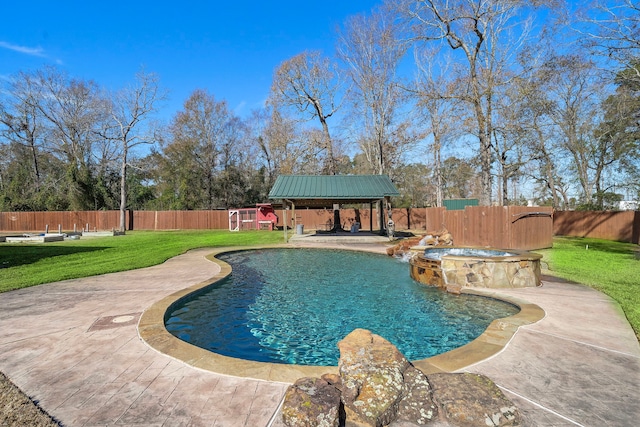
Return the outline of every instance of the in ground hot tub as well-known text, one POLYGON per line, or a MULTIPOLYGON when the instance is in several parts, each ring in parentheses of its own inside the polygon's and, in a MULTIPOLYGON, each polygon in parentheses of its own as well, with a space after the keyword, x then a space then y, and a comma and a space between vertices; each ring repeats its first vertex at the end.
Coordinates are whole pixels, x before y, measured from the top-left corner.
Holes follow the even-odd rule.
POLYGON ((453 247, 434 247, 425 249, 410 259, 410 273, 412 278, 421 283, 445 288, 448 292, 459 293, 462 287, 491 288, 515 288, 540 286, 540 261, 542 255, 529 252, 496 249, 453 247))

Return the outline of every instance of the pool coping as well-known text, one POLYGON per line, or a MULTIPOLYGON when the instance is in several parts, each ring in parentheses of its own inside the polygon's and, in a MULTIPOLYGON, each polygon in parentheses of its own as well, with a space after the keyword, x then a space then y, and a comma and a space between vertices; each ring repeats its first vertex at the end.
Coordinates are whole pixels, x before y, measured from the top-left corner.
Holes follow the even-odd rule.
MULTIPOLYGON (((326 373, 338 373, 338 366, 304 366, 252 361, 224 356, 201 348, 181 340, 168 332, 164 324, 166 312, 182 299, 228 276, 231 272, 231 266, 215 257, 222 253, 269 248, 292 248, 291 244, 214 248, 205 258, 219 266, 221 270, 211 278, 175 292, 155 302, 143 312, 138 323, 138 335, 149 346, 159 352, 194 367, 219 374, 274 382, 291 383, 302 377, 318 377, 326 373)), ((494 320, 480 336, 468 344, 445 353, 411 362, 426 374, 438 372, 454 372, 487 359, 501 352, 514 336, 520 326, 534 323, 546 317, 544 310, 537 305, 521 299, 503 295, 494 289, 465 289, 461 292, 501 300, 512 304, 520 308, 519 312, 512 316, 494 320)))

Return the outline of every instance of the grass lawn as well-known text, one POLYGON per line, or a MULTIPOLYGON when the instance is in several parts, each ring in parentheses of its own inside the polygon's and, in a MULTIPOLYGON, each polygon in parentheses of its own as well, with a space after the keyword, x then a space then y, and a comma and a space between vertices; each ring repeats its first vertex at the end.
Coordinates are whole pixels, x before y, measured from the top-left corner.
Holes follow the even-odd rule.
POLYGON ((284 239, 283 232, 249 231, 232 233, 228 231, 216 230, 200 230, 196 231, 129 232, 123 236, 70 240, 62 242, 38 243, 0 244, 0 292, 56 281, 140 268, 159 264, 170 258, 194 248, 224 246, 238 246, 260 244, 282 243, 284 239))
POLYGON ((544 255, 543 261, 548 263, 551 274, 565 279, 584 284, 601 291, 611 297, 620 304, 636 334, 640 339, 640 254, 638 245, 597 239, 558 237, 554 239, 553 249, 535 251, 544 255))

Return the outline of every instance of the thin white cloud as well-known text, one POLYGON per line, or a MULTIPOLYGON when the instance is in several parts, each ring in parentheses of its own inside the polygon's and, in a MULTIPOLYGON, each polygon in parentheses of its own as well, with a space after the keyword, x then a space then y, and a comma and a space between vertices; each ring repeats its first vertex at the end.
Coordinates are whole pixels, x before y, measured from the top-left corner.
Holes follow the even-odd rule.
POLYGON ((26 54, 32 56, 44 57, 46 56, 43 49, 39 47, 34 48, 25 46, 21 46, 10 43, 4 41, 0 41, 0 48, 4 48, 20 53, 26 54))
POLYGON ((239 116, 244 109, 247 103, 247 102, 243 100, 234 108, 234 113, 239 116))

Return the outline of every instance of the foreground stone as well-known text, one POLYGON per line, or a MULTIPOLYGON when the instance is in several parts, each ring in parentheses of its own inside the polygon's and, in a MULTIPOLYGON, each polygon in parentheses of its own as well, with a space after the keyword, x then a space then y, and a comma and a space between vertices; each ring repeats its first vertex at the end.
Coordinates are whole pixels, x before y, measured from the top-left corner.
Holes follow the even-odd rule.
POLYGON ((347 425, 362 426, 383 426, 398 418, 400 412, 401 418, 416 422, 420 419, 424 419, 422 425, 435 414, 435 405, 431 402, 430 389, 426 376, 412 366, 398 349, 385 339, 364 329, 356 329, 338 343, 340 351, 339 371, 343 388, 342 399, 345 409, 347 425), (423 399, 419 404, 420 408, 416 408, 416 403, 413 395, 413 391, 423 399), (420 409, 423 409, 424 416, 420 415, 420 409), (409 368, 411 373, 404 376, 409 368))
POLYGON ((433 398, 432 387, 428 378, 423 372, 411 365, 404 373, 404 386, 403 395, 399 405, 399 410, 397 415, 396 422, 412 423, 414 425, 424 425, 429 423, 436 418, 438 411, 433 398))
POLYGON ((381 337, 363 329, 356 329, 337 344, 340 350, 339 375, 325 375, 321 378, 304 378, 299 380, 287 390, 282 411, 284 425, 291 426, 400 427, 410 427, 428 425, 433 427, 518 426, 521 422, 521 417, 516 407, 488 377, 474 374, 432 374, 428 376, 413 366, 395 346, 381 337))
POLYGON ((456 426, 520 426, 522 421, 520 414, 516 407, 488 377, 482 375, 467 373, 454 374, 441 373, 428 375, 433 389, 433 398, 437 405, 440 412, 447 421, 456 426))
POLYGON ((282 410, 284 424, 288 426, 313 427, 338 427, 340 424, 340 413, 341 404, 340 391, 334 386, 325 380, 316 378, 302 378, 287 389, 282 410))

